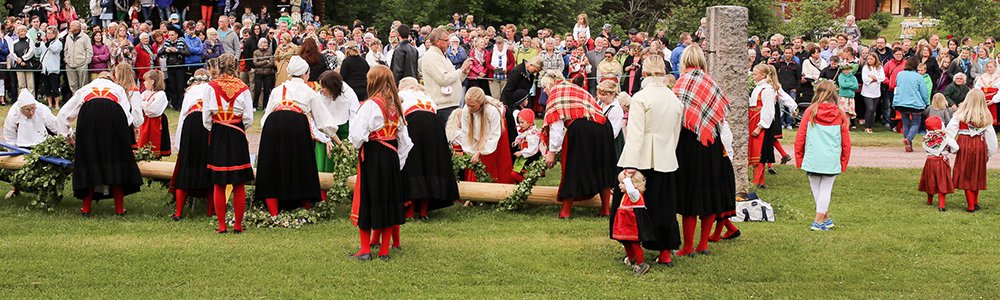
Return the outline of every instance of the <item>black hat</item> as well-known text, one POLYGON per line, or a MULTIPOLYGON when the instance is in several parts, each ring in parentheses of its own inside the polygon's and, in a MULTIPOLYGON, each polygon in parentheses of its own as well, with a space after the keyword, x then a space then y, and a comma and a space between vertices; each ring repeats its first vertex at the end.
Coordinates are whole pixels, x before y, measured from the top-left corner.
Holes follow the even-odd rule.
POLYGON ((633 35, 638 34, 638 30, 635 28, 630 28, 627 33, 631 35, 633 35))
POLYGON ((524 89, 516 89, 512 94, 512 98, 517 100, 513 102, 515 105, 519 105, 523 102, 527 100, 528 96, 528 91, 524 89))

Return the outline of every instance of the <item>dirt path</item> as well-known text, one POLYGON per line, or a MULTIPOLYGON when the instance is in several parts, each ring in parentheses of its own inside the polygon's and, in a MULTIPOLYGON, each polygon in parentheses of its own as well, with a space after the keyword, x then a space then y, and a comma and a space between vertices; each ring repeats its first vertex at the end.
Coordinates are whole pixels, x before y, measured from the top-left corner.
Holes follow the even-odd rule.
MULTIPOLYGON (((925 161, 926 155, 918 146, 913 152, 907 153, 903 151, 903 147, 857 147, 852 149, 851 158, 849 164, 850 167, 898 168, 922 168, 925 161)), ((995 157, 988 162, 988 169, 1000 169, 1000 158, 995 157)), ((791 153, 795 150, 786 146, 785 149, 791 153)), ((954 154, 950 158, 954 163, 954 154)))

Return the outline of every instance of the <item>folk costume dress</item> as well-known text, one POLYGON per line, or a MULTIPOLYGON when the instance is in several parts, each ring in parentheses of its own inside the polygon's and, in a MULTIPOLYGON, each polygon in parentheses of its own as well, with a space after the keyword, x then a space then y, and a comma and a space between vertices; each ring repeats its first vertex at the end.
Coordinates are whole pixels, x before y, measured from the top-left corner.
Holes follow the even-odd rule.
POLYGON ((517 117, 525 120, 531 125, 527 128, 520 128, 520 125, 517 130, 518 134, 512 143, 519 153, 514 162, 511 176, 518 182, 523 181, 527 166, 541 158, 542 148, 540 132, 534 125, 534 111, 527 109, 522 109, 516 113, 517 117))
POLYGON ((56 118, 48 107, 34 99, 34 96, 26 89, 22 89, 18 95, 17 100, 8 111, 4 120, 3 131, 4 140, 8 143, 23 148, 30 149, 43 142, 52 134, 65 134, 64 128, 60 126, 56 118), (34 114, 30 119, 21 112, 21 108, 28 105, 35 105, 35 110, 34 114))
MULTIPOLYGON (((489 104, 499 102, 487 100, 480 106, 483 111, 481 115, 485 118, 487 123, 485 140, 479 141, 477 136, 479 128, 475 132, 469 132, 474 124, 480 124, 479 115, 466 111, 462 118, 462 127, 464 138, 462 144, 462 151, 470 155, 480 154, 480 160, 484 165, 486 170, 493 178, 495 183, 503 183, 510 184, 515 182, 510 175, 513 165, 509 139, 505 121, 503 116, 506 108, 501 104, 495 105, 489 104)), ((476 181, 475 176, 468 171, 468 180, 476 181)))
POLYGON ((1000 125, 1000 119, 998 119, 998 112, 997 103, 1000 103, 1000 98, 996 97, 997 94, 1000 89, 1000 71, 994 71, 994 73, 985 73, 976 78, 973 88, 982 90, 986 96, 986 101, 990 112, 994 121, 993 125, 996 126, 1000 125))
POLYGON ((207 164, 211 174, 211 181, 214 186, 212 196, 219 225, 217 232, 222 233, 227 232, 225 185, 233 185, 235 221, 234 232, 243 232, 242 221, 246 204, 245 183, 254 180, 247 137, 245 130, 253 121, 253 99, 248 87, 240 79, 230 75, 221 75, 210 82, 202 101, 202 125, 209 130, 209 140, 207 164))
POLYGON ((622 242, 641 242, 654 240, 652 222, 646 210, 645 200, 642 194, 634 186, 630 178, 626 178, 623 183, 625 186, 625 192, 621 204, 617 207, 612 228, 612 239, 622 242))
MULTIPOLYGON (((349 134, 349 122, 354 115, 356 115, 360 105, 358 96, 354 91, 347 83, 342 83, 342 94, 335 99, 324 97, 323 102, 325 107, 331 116, 333 124, 336 125, 336 135, 342 142, 347 142, 349 134)), ((313 126, 313 134, 317 141, 315 151, 318 172, 334 172, 335 163, 331 157, 327 155, 325 143, 333 139, 329 136, 323 134, 313 126)))
POLYGON ((353 224, 362 230, 383 229, 405 223, 403 204, 407 186, 402 172, 413 144, 409 137, 407 128, 403 123, 403 115, 390 110, 388 102, 379 95, 375 95, 362 104, 356 116, 352 120, 349 138, 352 144, 359 146, 359 163, 350 218, 353 224))
POLYGON ((164 112, 169 102, 164 91, 153 91, 147 90, 141 94, 142 100, 142 110, 144 121, 140 127, 140 134, 136 145, 141 148, 151 144, 151 150, 157 157, 170 156, 172 150, 170 144, 169 126, 167 118, 164 112))
POLYGON ((601 108, 608 120, 611 124, 614 136, 613 143, 615 151, 615 155, 614 158, 616 162, 620 159, 625 142, 625 138, 623 133, 623 129, 625 125, 625 115, 617 96, 612 103, 608 104, 601 103, 601 108))
POLYGON ((558 200, 563 201, 588 200, 605 189, 609 189, 617 184, 616 173, 617 169, 615 165, 612 127, 602 112, 598 103, 585 89, 564 80, 554 84, 550 90, 544 118, 545 126, 542 130, 542 142, 548 145, 548 151, 561 153, 561 163, 562 175, 558 191, 558 200))
MULTIPOLYGON (((275 204, 279 210, 289 210, 320 201, 321 197, 315 152, 315 145, 312 134, 311 125, 327 135, 334 135, 336 131, 332 118, 322 101, 324 97, 306 84, 301 78, 293 77, 275 88, 271 94, 261 122, 263 128, 257 162, 257 177, 255 183, 255 198, 268 201, 269 210, 275 204)), ((277 210, 271 210, 272 215, 276 214, 277 210)))
POLYGON ((773 86, 762 79, 752 91, 750 101, 748 129, 750 133, 748 145, 748 161, 751 166, 755 166, 752 183, 759 185, 764 185, 764 169, 763 165, 769 163, 774 163, 774 139, 773 132, 767 129, 773 126, 777 98, 777 94, 773 86), (756 137, 751 134, 758 127, 764 128, 756 137))
POLYGON ((434 210, 450 206, 454 201, 459 200, 458 186, 451 159, 452 154, 450 144, 447 140, 444 127, 437 118, 436 107, 432 98, 425 93, 411 90, 404 90, 399 92, 410 138, 413 142, 413 146, 408 155, 409 159, 403 170, 406 178, 407 187, 405 195, 407 200, 421 200, 426 199, 427 203, 419 202, 421 217, 426 217, 427 210, 434 210))
POLYGON ((692 68, 680 76, 673 89, 678 98, 684 105, 684 113, 677 151, 678 165, 677 175, 678 183, 677 213, 683 216, 715 216, 718 220, 727 219, 735 214, 735 176, 731 161, 720 138, 730 102, 716 83, 704 70, 692 68))
POLYGON ((985 191, 987 187, 987 160, 997 152, 997 137, 993 126, 978 127, 963 121, 965 115, 955 114, 946 128, 948 136, 955 137, 958 147, 953 173, 954 188, 968 191, 985 191))
MULTIPOLYGON (((74 196, 85 201, 83 213, 89 213, 89 201, 95 199, 104 199, 114 196, 118 203, 125 196, 139 191, 142 180, 131 146, 133 139, 131 105, 124 89, 113 82, 105 79, 97 79, 77 90, 70 100, 62 107, 57 117, 66 129, 73 120, 77 121, 75 152, 74 153, 73 184, 74 196)), ((124 213, 120 206, 116 204, 116 213, 124 213)))
POLYGON ((948 153, 955 153, 961 148, 953 138, 947 135, 945 131, 940 130, 940 124, 937 130, 930 130, 924 137, 922 147, 927 155, 919 183, 918 190, 929 195, 948 194, 955 192, 955 184, 952 178, 952 170, 948 158, 948 153))
MULTIPOLYGON (((207 167, 210 154, 209 147, 209 132, 203 125, 203 114, 204 98, 211 86, 207 83, 199 83, 189 87, 183 98, 176 131, 178 144, 177 159, 173 173, 171 184, 171 189, 176 193, 182 193, 177 197, 183 200, 186 196, 207 197, 212 197, 212 171, 207 167)), ((208 211, 211 215, 214 207, 210 203, 208 211)), ((183 203, 177 203, 181 209, 183 203)))
POLYGON ((245 130, 253 121, 253 104, 249 89, 242 81, 235 77, 227 75, 223 75, 210 82, 203 99, 202 116, 203 126, 209 130, 209 148, 208 167, 212 172, 212 183, 216 185, 240 185, 254 180, 247 137, 245 130))

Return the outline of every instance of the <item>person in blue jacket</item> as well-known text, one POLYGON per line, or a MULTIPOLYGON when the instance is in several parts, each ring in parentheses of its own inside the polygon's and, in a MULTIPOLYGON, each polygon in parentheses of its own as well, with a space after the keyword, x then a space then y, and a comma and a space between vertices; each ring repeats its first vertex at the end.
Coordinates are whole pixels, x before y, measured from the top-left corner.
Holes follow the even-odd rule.
POLYGON ((920 61, 918 57, 910 57, 906 62, 902 71, 896 76, 896 85, 892 105, 902 116, 905 152, 912 152, 912 141, 919 130, 922 121, 923 113, 927 106, 930 95, 925 83, 923 76, 916 71, 920 61))
POLYGON ((184 62, 186 66, 186 73, 189 79, 193 75, 194 71, 202 67, 203 43, 197 35, 195 31, 195 21, 187 21, 185 24, 185 31, 183 39, 184 42, 187 46, 188 50, 188 54, 184 56, 184 62))

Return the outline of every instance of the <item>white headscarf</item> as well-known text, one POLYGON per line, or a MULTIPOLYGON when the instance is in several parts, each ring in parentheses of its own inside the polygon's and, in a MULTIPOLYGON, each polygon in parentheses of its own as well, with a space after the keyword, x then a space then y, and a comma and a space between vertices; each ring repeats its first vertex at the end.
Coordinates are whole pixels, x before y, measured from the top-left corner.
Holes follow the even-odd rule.
POLYGON ((287 66, 287 70, 290 76, 301 76, 305 74, 309 71, 309 66, 307 62, 299 56, 292 56, 289 61, 287 66))

